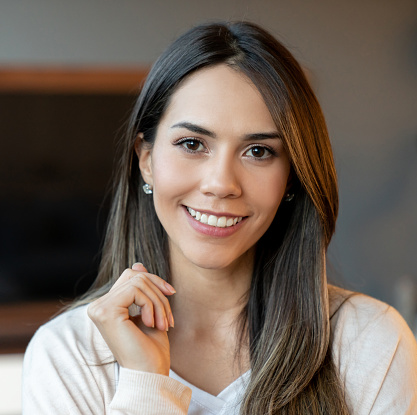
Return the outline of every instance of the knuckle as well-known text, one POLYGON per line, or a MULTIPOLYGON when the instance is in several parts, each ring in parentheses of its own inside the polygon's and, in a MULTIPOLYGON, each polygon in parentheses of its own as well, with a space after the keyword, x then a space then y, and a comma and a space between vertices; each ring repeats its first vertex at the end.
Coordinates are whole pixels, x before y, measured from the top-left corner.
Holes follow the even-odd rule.
POLYGON ((132 277, 132 281, 139 284, 147 283, 148 279, 146 275, 142 273, 138 273, 132 277))
POLYGON ((142 280, 147 281, 148 279, 148 278, 145 273, 137 273, 139 274, 134 275, 138 278, 142 280))
POLYGON ((128 277, 128 275, 133 271, 129 268, 126 268, 122 273, 120 276, 120 278, 124 278, 128 277))
POLYGON ((96 301, 95 302, 90 304, 87 310, 88 315, 92 320, 97 321, 105 321, 107 316, 106 309, 102 303, 103 302, 96 301))

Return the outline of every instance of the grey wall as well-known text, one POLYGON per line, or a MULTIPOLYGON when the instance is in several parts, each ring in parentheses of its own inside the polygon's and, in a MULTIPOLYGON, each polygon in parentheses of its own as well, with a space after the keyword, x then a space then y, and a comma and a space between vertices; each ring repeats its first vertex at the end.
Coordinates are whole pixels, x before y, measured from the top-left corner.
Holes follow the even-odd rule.
POLYGON ((330 255, 335 273, 350 287, 370 294, 397 305, 396 288, 400 279, 407 275, 416 283, 417 275, 417 4, 415 0, 286 1, 282 0, 240 1, 184 1, 144 1, 123 0, 116 2, 104 1, 2 0, 0 4, 0 65, 17 64, 89 64, 122 65, 147 64, 153 61, 168 43, 184 30, 198 22, 215 19, 249 19, 264 25, 282 40, 310 72, 310 76, 325 113, 332 138, 340 182, 341 206, 337 232, 331 247, 330 255))

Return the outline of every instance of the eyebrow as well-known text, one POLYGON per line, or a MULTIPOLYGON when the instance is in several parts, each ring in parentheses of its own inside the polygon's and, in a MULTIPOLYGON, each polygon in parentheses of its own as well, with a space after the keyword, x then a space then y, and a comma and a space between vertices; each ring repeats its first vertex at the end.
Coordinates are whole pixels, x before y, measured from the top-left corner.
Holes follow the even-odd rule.
MULTIPOLYGON (((214 132, 210 131, 205 128, 193 123, 189 122, 180 122, 175 124, 170 128, 184 128, 188 130, 197 134, 200 134, 215 138, 217 137, 214 132)), ((255 140, 278 139, 282 139, 282 135, 277 131, 272 132, 258 133, 251 133, 244 136, 244 141, 251 140, 255 140)))
POLYGON ((214 138, 216 138, 216 134, 202 127, 192 123, 188 122, 182 122, 175 124, 170 128, 183 128, 187 129, 192 132, 199 134, 205 135, 214 138))

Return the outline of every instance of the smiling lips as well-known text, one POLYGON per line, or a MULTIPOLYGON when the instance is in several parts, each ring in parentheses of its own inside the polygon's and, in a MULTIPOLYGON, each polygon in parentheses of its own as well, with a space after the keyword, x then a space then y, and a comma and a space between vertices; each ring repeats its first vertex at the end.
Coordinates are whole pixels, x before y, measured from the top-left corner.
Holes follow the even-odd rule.
POLYGON ((214 215, 202 213, 191 208, 187 206, 187 210, 193 218, 201 223, 206 224, 210 226, 221 228, 229 227, 233 226, 242 221, 243 217, 229 217, 223 216, 219 217, 214 215))

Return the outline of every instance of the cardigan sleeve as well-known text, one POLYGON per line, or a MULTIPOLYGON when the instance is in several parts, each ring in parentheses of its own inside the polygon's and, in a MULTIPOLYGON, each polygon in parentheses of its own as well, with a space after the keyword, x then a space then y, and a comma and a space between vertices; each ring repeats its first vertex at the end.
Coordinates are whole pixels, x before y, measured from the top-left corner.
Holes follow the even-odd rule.
POLYGON ((120 377, 116 393, 110 405, 111 410, 110 415, 135 414, 158 415, 160 414, 181 415, 187 414, 191 398, 191 390, 179 382, 167 376, 142 372, 128 369, 120 367, 120 377))
MULTIPOLYGON (((88 364, 79 349, 76 337, 70 338, 67 332, 68 328, 63 324, 61 328, 62 332, 57 332, 56 322, 50 322, 40 328, 30 342, 24 357, 22 385, 22 401, 23 415, 50 415, 54 414, 73 415, 105 413, 104 408, 106 390, 97 382, 95 374, 98 368, 88 364)), ((102 366, 101 371, 104 375, 108 375, 106 366, 102 366)))
POLYGON ((404 320, 396 310, 386 304, 366 296, 357 294, 351 297, 337 313, 334 331, 333 352, 335 362, 338 366, 342 381, 345 387, 347 401, 353 415, 412 415, 417 413, 417 344, 414 336, 404 320))
POLYGON ((25 354, 23 369, 22 396, 23 415, 100 415, 104 414, 115 415, 151 415, 155 414, 186 415, 191 397, 191 390, 179 382, 166 376, 158 375, 121 368, 117 388, 115 374, 115 360, 100 334, 86 314, 86 309, 81 308, 67 312, 41 327, 31 341, 25 354))

